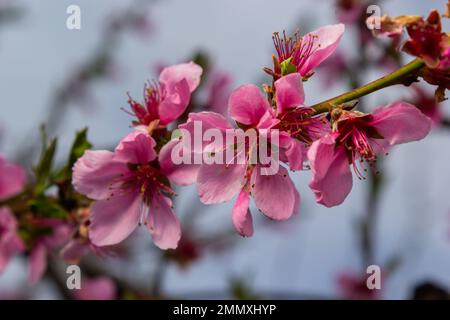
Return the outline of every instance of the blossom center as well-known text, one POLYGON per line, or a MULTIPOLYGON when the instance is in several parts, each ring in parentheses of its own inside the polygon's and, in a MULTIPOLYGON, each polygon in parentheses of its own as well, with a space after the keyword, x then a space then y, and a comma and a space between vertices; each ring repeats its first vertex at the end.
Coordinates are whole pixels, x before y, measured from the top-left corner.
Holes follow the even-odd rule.
POLYGON ((145 86, 144 91, 144 102, 143 104, 136 101, 129 96, 128 102, 130 106, 131 110, 122 109, 132 116, 138 119, 132 123, 135 125, 144 125, 148 126, 153 120, 159 119, 158 110, 159 105, 164 98, 166 92, 160 87, 158 83, 152 83, 145 86))
POLYGON ((318 37, 310 34, 301 37, 297 32, 292 36, 288 37, 284 31, 282 36, 277 32, 274 33, 272 38, 273 38, 274 45, 278 56, 279 64, 291 58, 290 63, 297 67, 297 71, 302 67, 310 56, 318 49, 313 46, 317 38, 318 37))
POLYGON ((122 174, 110 184, 109 189, 111 192, 110 197, 120 194, 124 194, 128 192, 138 192, 142 194, 144 203, 148 205, 156 193, 164 193, 170 195, 175 194, 167 179, 160 171, 149 164, 133 164, 129 163, 127 172, 122 174))
MULTIPOLYGON (((338 135, 336 140, 337 144, 343 146, 347 153, 350 162, 353 168, 355 173, 359 179, 366 179, 362 172, 367 170, 364 165, 364 162, 368 164, 371 169, 375 169, 377 158, 377 151, 384 149, 382 145, 376 142, 376 139, 384 139, 370 123, 372 119, 372 115, 350 115, 344 119, 338 120, 337 125, 338 135)), ((351 114, 346 112, 346 115, 351 114)))
POLYGON ((314 111, 313 109, 305 107, 301 107, 297 108, 291 109, 283 113, 279 116, 280 122, 277 126, 277 129, 288 133, 292 137, 297 139, 307 144, 311 144, 315 139, 317 137, 323 132, 324 124, 326 124, 326 120, 322 117, 311 117, 311 115, 314 111))

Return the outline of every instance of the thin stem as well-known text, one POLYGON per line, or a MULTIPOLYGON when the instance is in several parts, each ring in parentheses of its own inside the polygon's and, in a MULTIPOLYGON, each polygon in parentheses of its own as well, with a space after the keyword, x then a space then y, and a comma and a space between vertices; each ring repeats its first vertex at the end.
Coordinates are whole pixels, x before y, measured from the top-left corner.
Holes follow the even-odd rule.
POLYGON ((416 59, 397 70, 387 75, 361 87, 355 89, 351 91, 325 101, 312 106, 316 114, 327 112, 332 108, 336 106, 359 98, 384 88, 403 83, 408 78, 424 67, 425 65, 423 61, 419 59, 416 59))

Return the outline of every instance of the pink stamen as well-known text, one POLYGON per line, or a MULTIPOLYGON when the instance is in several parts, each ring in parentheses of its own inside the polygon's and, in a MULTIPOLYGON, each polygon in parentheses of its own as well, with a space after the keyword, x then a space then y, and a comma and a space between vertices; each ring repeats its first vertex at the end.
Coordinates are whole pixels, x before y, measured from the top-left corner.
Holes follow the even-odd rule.
POLYGON ((297 67, 297 70, 301 69, 305 64, 310 56, 318 50, 321 46, 313 47, 317 37, 312 35, 307 35, 301 38, 297 32, 292 36, 287 37, 284 30, 281 38, 279 33, 274 33, 273 37, 273 42, 278 56, 278 60, 280 63, 292 57, 291 63, 297 67))

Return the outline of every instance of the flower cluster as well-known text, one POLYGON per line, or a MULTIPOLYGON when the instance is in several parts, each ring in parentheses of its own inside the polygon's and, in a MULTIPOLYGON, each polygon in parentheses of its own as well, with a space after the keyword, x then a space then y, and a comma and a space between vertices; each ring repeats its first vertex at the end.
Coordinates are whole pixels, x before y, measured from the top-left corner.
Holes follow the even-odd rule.
MULTIPOLYGON (((335 52, 345 31, 344 24, 326 26, 302 36, 298 32, 292 36, 273 34, 275 53, 272 58, 273 66, 263 70, 271 76, 270 83, 260 87, 253 84, 242 85, 228 95, 229 77, 217 74, 209 77, 207 107, 202 111, 192 107, 193 96, 201 83, 204 70, 199 64, 189 62, 162 68, 158 80, 145 85, 143 101, 138 101, 129 96, 127 113, 133 117, 131 132, 121 139, 113 151, 91 149, 84 130, 78 134, 66 166, 57 172, 49 172, 57 141, 49 144, 35 170, 35 181, 27 185, 25 171, 0 156, 0 273, 16 253, 23 252, 29 256, 31 281, 36 282, 43 276, 50 252, 58 248, 66 261, 78 262, 81 256, 91 251, 101 255, 110 253, 109 247, 120 243, 130 236, 139 225, 147 228, 155 245, 162 250, 181 248, 166 255, 182 265, 201 255, 194 240, 181 239, 182 228, 174 207, 175 186, 195 185, 201 202, 208 205, 234 201, 230 221, 239 235, 250 237, 254 231, 250 200, 264 216, 274 220, 286 220, 299 211, 301 198, 290 172, 311 171, 309 186, 319 204, 330 207, 342 204, 352 189, 353 176, 365 180, 367 170, 377 171, 376 164, 378 157, 387 154, 394 145, 421 140, 430 132, 435 109, 434 104, 421 96, 417 99, 419 106, 400 101, 381 106, 368 114, 357 110, 355 99, 393 84, 410 84, 411 78, 439 79, 436 84, 448 90, 449 47, 448 35, 441 30, 440 17, 433 12, 427 20, 415 17, 389 20, 389 35, 398 32, 398 24, 407 28, 410 38, 402 48, 419 59, 401 70, 366 86, 315 105, 307 104, 304 82, 310 80, 319 66, 335 52), (58 196, 51 195, 48 189, 54 184, 58 189, 58 196), (197 142, 198 127, 202 138, 207 137, 207 144, 197 142), (225 100, 229 106, 225 115, 222 111, 225 100), (178 162, 178 158, 200 160, 178 162), (276 167, 266 157, 277 160, 276 167)), ((359 11, 357 1, 342 1, 342 7, 359 11)), ((101 281, 101 286, 109 287, 108 283, 101 281)))
MULTIPOLYGON (((429 83, 438 87, 436 94, 437 100, 440 102, 445 99, 445 90, 450 89, 450 37, 449 33, 443 31, 441 17, 439 10, 432 10, 426 19, 420 16, 415 16, 411 15, 392 17, 384 15, 381 19, 381 30, 375 30, 375 34, 399 38, 403 35, 405 29, 408 37, 403 43, 401 47, 403 51, 413 56, 420 58, 426 65, 421 74, 422 77, 429 83)), ((450 4, 447 4, 446 13, 441 16, 449 19, 448 9, 450 4)))
POLYGON ((90 210, 89 239, 96 247, 120 243, 140 224, 146 225, 156 245, 163 249, 176 248, 182 232, 170 200, 174 193, 171 183, 182 185, 195 184, 201 201, 206 204, 224 203, 236 198, 232 211, 232 222, 237 232, 243 236, 250 236, 254 233, 250 204, 250 198, 265 216, 275 220, 286 220, 300 209, 300 195, 288 172, 312 169, 310 187, 319 203, 329 207, 341 204, 352 189, 352 170, 358 178, 364 178, 364 171, 375 170, 377 156, 388 152, 393 145, 422 139, 429 133, 432 121, 414 106, 405 102, 398 102, 378 108, 372 113, 364 114, 346 105, 337 105, 328 112, 321 113, 306 104, 303 83, 313 75, 314 69, 335 51, 344 33, 344 24, 338 24, 321 28, 302 37, 296 34, 292 37, 276 33, 273 37, 276 51, 273 68, 264 70, 274 78, 272 84, 263 86, 263 91, 253 84, 243 85, 231 93, 228 103, 229 120, 221 114, 209 111, 188 113, 187 121, 178 126, 180 132, 167 141, 170 131, 168 125, 185 113, 191 94, 199 85, 202 69, 193 62, 169 67, 162 70, 159 81, 147 86, 143 104, 129 99, 135 130, 124 138, 114 151, 87 151, 74 166, 73 184, 76 190, 95 201, 90 210), (270 143, 271 154, 278 153, 281 164, 274 173, 267 174, 267 164, 254 152, 276 131, 279 139, 270 143), (228 152, 243 161, 212 161, 179 163, 174 161, 174 155, 183 154, 193 158, 199 155, 223 160, 228 152), (199 145, 192 141, 197 123, 201 125, 202 135, 213 128, 218 137, 206 145, 199 145), (240 141, 221 139, 238 131, 255 134, 256 138, 240 141))

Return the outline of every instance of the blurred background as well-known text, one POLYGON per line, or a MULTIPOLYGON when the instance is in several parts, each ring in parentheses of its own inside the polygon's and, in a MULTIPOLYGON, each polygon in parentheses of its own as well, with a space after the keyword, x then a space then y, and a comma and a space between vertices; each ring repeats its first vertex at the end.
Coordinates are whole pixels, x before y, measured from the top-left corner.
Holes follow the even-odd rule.
MULTIPOLYGON (((59 136, 58 160, 62 161, 70 148, 75 131, 88 126, 90 140, 96 149, 111 149, 130 129, 131 117, 120 109, 127 106, 127 93, 140 100, 145 82, 157 78, 161 66, 195 59, 208 65, 208 75, 196 100, 199 106, 210 103, 214 82, 221 95, 214 100, 226 105, 226 96, 233 88, 246 83, 262 84, 270 80, 261 69, 270 65, 273 52, 272 32, 285 30, 306 33, 324 25, 345 22, 347 28, 336 59, 330 59, 305 85, 307 103, 312 104, 334 96, 357 84, 362 84, 390 71, 392 60, 379 61, 380 49, 366 39, 358 18, 342 17, 343 1, 325 0, 214 0, 149 0, 145 1, 117 0, 0 0, 0 152, 12 160, 28 166, 38 160, 39 125, 46 123, 49 134, 59 136), (81 30, 68 30, 66 8, 73 3, 81 7, 81 30), (377 62, 363 68, 355 63, 363 57, 377 62)), ((358 298, 409 299, 421 293, 444 296, 450 288, 450 131, 445 121, 438 121, 431 135, 422 141, 396 147, 379 165, 382 176, 366 181, 355 180, 352 192, 343 205, 330 209, 317 205, 308 186, 311 174, 307 171, 291 174, 302 197, 300 214, 285 222, 270 222, 254 208, 255 234, 250 238, 242 238, 233 232, 231 220, 232 202, 224 205, 202 206, 193 187, 183 187, 176 201, 176 211, 184 222, 184 234, 181 247, 176 252, 162 253, 155 248, 145 230, 139 230, 111 257, 86 256, 80 271, 112 279, 116 298, 157 297, 196 298, 358 298), (382 268, 382 289, 375 293, 364 290, 366 269, 370 263, 382 268)), ((38 299, 53 299, 67 297, 50 275, 34 287, 28 284, 26 258, 17 256, 0 277, 0 297, 20 297, 38 299)), ((387 0, 366 2, 378 4, 385 15, 413 14, 426 16, 433 7, 443 10, 446 0, 387 0)), ((366 110, 399 99, 417 101, 417 92, 411 88, 393 87, 362 99, 366 110)), ((443 120, 450 116, 448 100, 438 107, 443 120)), ((432 93, 432 89, 423 84, 424 95, 432 93)))

